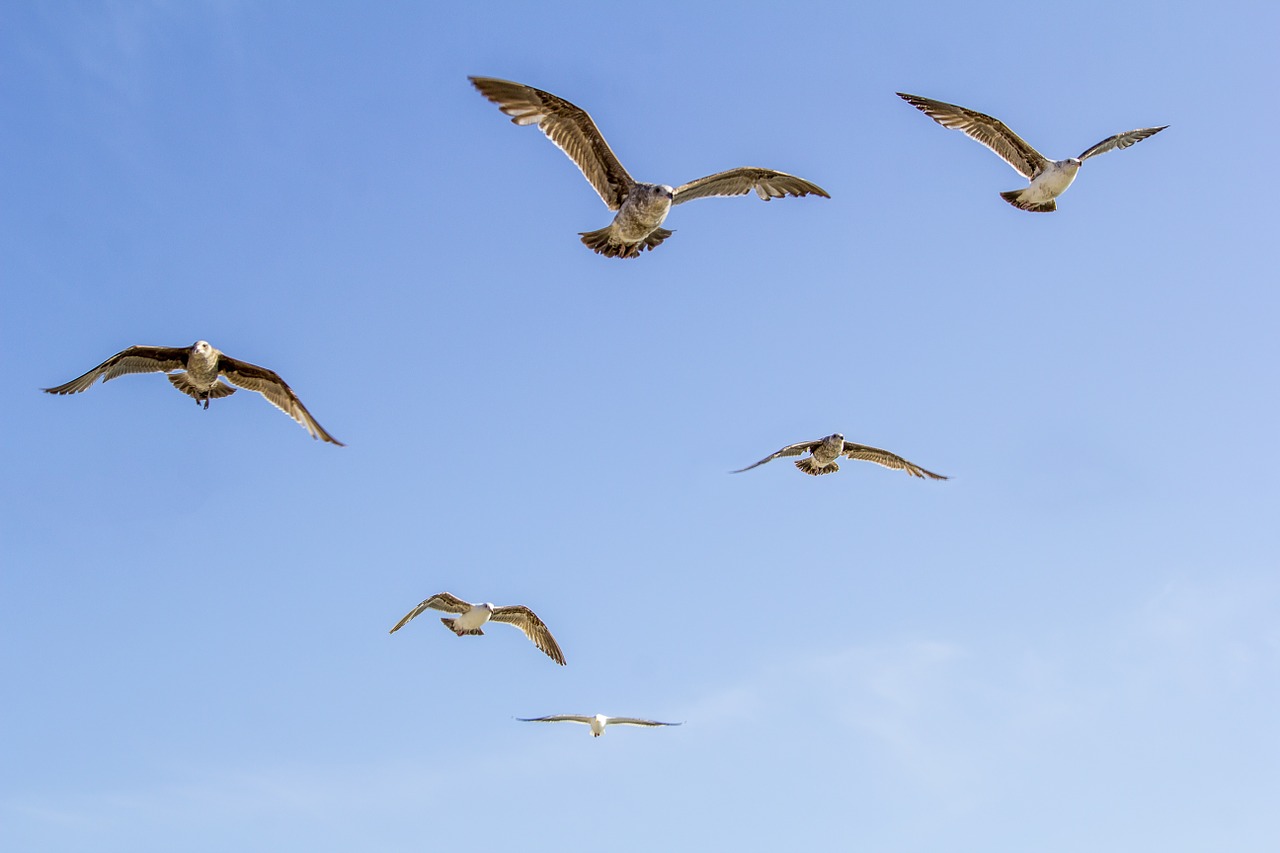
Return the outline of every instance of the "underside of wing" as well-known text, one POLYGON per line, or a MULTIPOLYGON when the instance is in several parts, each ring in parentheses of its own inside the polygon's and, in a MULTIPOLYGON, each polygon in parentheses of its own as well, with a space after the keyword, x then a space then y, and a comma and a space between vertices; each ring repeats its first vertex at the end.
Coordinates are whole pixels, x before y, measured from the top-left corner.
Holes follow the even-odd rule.
POLYGON ((959 106, 904 93, 896 94, 944 127, 960 130, 973 139, 993 151, 1026 178, 1031 179, 1048 165, 1048 160, 1012 131, 1002 122, 988 115, 959 106))
POLYGON ((459 614, 463 613, 470 609, 471 605, 449 593, 445 592, 433 596, 423 601, 406 615, 388 632, 393 634, 406 624, 428 609, 432 609, 450 613, 459 614))
POLYGON ((634 181, 614 154, 587 112, 568 101, 545 91, 519 83, 493 78, 471 76, 470 80, 481 94, 494 103, 518 125, 535 125, 575 163, 611 210, 619 209, 634 181))
POLYGON ((610 725, 627 725, 651 727, 662 726, 675 726, 682 725, 682 723, 663 722, 638 718, 622 717, 611 717, 606 721, 610 725))
POLYGON ((822 439, 794 444, 783 448, 776 452, 742 469, 738 469, 730 473, 740 473, 754 468, 781 457, 797 456, 807 452, 811 452, 822 443, 822 439))
POLYGON ((694 180, 676 188, 672 204, 680 204, 694 199, 717 196, 738 196, 754 190, 763 201, 789 196, 800 197, 812 194, 830 199, 829 194, 816 184, 794 175, 767 169, 752 167, 741 167, 694 180))
POLYGON ((65 384, 42 390, 55 394, 71 394, 85 391, 101 376, 104 382, 126 374, 165 372, 185 368, 190 348, 134 346, 116 354, 88 372, 65 384))
POLYGON ((219 371, 228 381, 239 387, 258 392, 271 404, 287 414, 300 424, 315 438, 341 446, 342 442, 336 440, 317 422, 286 383, 274 371, 222 355, 219 361, 219 371))
POLYGON ((1121 150, 1129 147, 1167 128, 1169 126, 1160 126, 1133 130, 1114 135, 1092 146, 1081 154, 1078 159, 1082 161, 1094 156, 1114 150, 1121 150))
POLYGON ((949 478, 935 473, 914 464, 895 454, 885 450, 845 441, 843 454, 851 459, 869 461, 888 468, 902 470, 915 477, 944 480, 949 478))
POLYGON ((568 722, 584 724, 590 724, 593 718, 581 715, 551 715, 547 716, 534 718, 516 718, 520 721, 541 722, 568 722))
POLYGON ((490 618, 491 621, 506 623, 518 628, 534 643, 536 647, 557 663, 563 666, 566 662, 563 653, 546 625, 532 610, 522 605, 504 606, 495 608, 490 618))

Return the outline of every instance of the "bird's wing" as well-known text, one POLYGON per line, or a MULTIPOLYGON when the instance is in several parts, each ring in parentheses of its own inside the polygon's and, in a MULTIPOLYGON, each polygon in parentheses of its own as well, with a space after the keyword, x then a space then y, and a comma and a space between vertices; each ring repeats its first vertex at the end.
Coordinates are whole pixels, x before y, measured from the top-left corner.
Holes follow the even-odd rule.
POLYGON ((423 601, 416 607, 408 613, 391 629, 389 633, 394 633, 406 624, 428 609, 433 609, 445 612, 459 614, 464 613, 471 608, 470 603, 466 602, 447 592, 442 592, 423 601))
POLYGON ((301 424, 314 437, 339 446, 344 444, 331 436, 313 417, 286 383, 274 371, 222 355, 219 359, 219 372, 236 386, 260 393, 266 400, 301 424))
POLYGON ((1031 179, 1048 165, 1049 161, 1000 121, 988 115, 959 106, 904 93, 896 93, 902 98, 944 127, 960 130, 973 139, 993 151, 1026 178, 1031 179))
POLYGON ((113 356, 83 375, 62 385, 42 390, 54 394, 70 394, 86 391, 101 375, 104 382, 126 374, 158 372, 166 372, 185 368, 190 348, 133 346, 113 356))
POLYGON ((536 647, 557 663, 563 666, 566 662, 563 653, 545 623, 528 607, 521 605, 495 607, 490 617, 491 621, 506 623, 517 627, 534 643, 536 647))
POLYGON ((675 189, 673 204, 680 204, 693 199, 717 196, 735 196, 745 194, 753 190, 764 200, 789 196, 803 197, 810 193, 827 198, 831 198, 826 191, 809 181, 786 173, 756 167, 741 167, 694 180, 675 189))
POLYGON ((845 441, 843 454, 851 459, 870 461, 888 468, 905 470, 911 476, 923 478, 927 477, 938 480, 945 480, 950 478, 924 469, 891 452, 881 449, 845 441))
POLYGON ((628 725, 654 727, 657 726, 676 726, 683 724, 679 723, 662 722, 638 718, 622 717, 607 717, 607 725, 628 725))
POLYGON ((534 718, 516 718, 520 721, 553 722, 570 722, 590 725, 593 719, 592 717, 581 715, 551 715, 547 716, 534 718))
POLYGON ((807 452, 811 452, 823 442, 820 438, 819 440, 803 442, 787 446, 757 462, 742 469, 736 470, 730 473, 740 473, 754 468, 780 457, 797 456, 807 452))
POLYGON ((1169 126, 1160 126, 1133 130, 1114 135, 1092 146, 1077 157, 1082 161, 1094 156, 1114 150, 1121 150, 1129 147, 1167 128, 1169 126))
POLYGON ((519 83, 493 78, 470 76, 470 80, 483 96, 493 102, 518 125, 535 125, 575 163, 611 210, 620 208, 634 182, 611 149, 587 112, 566 100, 542 90, 519 83))

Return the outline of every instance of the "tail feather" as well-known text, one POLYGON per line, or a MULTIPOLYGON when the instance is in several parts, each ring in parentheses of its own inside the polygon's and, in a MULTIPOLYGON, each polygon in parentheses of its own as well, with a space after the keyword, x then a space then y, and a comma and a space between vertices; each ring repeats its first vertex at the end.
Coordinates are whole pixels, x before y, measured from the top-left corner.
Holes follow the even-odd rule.
POLYGON ((1034 202, 1024 201, 1022 197, 1026 190, 1013 190, 999 193, 1001 197, 1010 204, 1022 210, 1033 212, 1056 212, 1056 199, 1051 199, 1045 202, 1034 202))
POLYGON ((598 253, 608 257, 633 258, 637 257, 646 249, 652 250, 673 234, 672 230, 657 228, 642 240, 635 243, 615 242, 612 225, 604 228, 580 234, 581 241, 589 248, 598 253))
POLYGON ((237 389, 219 380, 207 391, 202 391, 196 388, 190 381, 187 373, 180 372, 167 375, 167 378, 175 388, 199 401, 201 400, 216 399, 228 396, 234 393, 237 389))
POLYGON ((441 618, 440 621, 458 636, 483 636, 483 631, 479 628, 464 630, 457 628, 455 625, 456 620, 449 618, 441 618))
POLYGON ((835 461, 825 466, 818 466, 814 461, 812 456, 794 462, 795 466, 801 471, 814 476, 818 476, 835 472, 839 470, 839 466, 835 461))

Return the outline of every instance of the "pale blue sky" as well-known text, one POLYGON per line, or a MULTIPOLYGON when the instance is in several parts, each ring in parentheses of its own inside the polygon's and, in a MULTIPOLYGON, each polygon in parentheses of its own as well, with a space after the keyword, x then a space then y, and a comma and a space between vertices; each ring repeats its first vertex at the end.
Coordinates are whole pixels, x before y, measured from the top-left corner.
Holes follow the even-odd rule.
POLYGON ((0 484, 0 849, 48 851, 407 850, 572 850, 1163 851, 1270 851, 1280 848, 1280 615, 1275 210, 1271 187, 1280 14, 1270 5, 775 4, 513 4, 161 3, 9 3, 0 13, 0 236, 3 465, 0 484), (466 83, 469 73, 525 81, 586 107, 635 177, 675 184, 741 164, 776 168, 817 181, 833 199, 711 199, 677 208, 667 243, 633 262, 597 257, 576 238, 612 217, 570 162, 534 129, 515 127, 466 83), (199 410, 158 376, 128 376, 69 399, 40 394, 131 344, 185 346, 198 339, 278 371, 345 448, 325 446, 249 392, 199 410), (1022 214, 996 195, 1025 182, 990 153, 898 100, 895 90, 962 104, 998 116, 1049 157, 1067 157, 1120 130, 1168 123, 1171 129, 1131 149, 1089 161, 1053 216, 1022 214), (550 624, 570 663, 561 670, 507 627, 459 640, 428 618, 386 634, 413 604, 442 589, 473 600, 529 604, 550 624), (805 478, 784 461, 728 475, 783 445, 839 431, 954 477, 941 484, 850 461, 837 476, 805 478), (687 721, 681 729, 608 731, 518 723, 514 716, 598 712, 687 721))

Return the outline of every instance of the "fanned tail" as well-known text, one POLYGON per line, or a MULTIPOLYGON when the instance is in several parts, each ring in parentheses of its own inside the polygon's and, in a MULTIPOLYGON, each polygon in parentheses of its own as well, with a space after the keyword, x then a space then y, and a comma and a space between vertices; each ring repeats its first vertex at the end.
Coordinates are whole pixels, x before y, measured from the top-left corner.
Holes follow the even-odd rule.
POLYGON ((674 233, 671 229, 657 228, 641 241, 634 243, 616 243, 613 238, 613 225, 598 230, 580 233, 581 241, 589 248, 598 253, 608 257, 631 258, 637 257, 646 249, 651 250, 660 244, 674 233))
POLYGON ((483 631, 479 628, 464 630, 460 629, 455 626, 455 619, 445 618, 441 618, 440 621, 458 636, 464 636, 468 635, 479 636, 483 636, 483 631))
POLYGON ((1045 202, 1034 202, 1024 201, 1022 197, 1026 190, 1013 190, 999 193, 1001 197, 1010 204, 1022 210, 1033 212, 1056 212, 1056 199, 1051 199, 1045 202))
POLYGON ((795 466, 801 471, 814 476, 818 476, 835 472, 839 470, 839 465, 833 462, 825 466, 817 466, 812 456, 794 462, 795 466))
POLYGON ((180 372, 167 375, 167 378, 175 388, 199 401, 225 397, 234 393, 237 389, 226 384, 219 380, 207 391, 198 390, 190 381, 187 373, 180 372))

